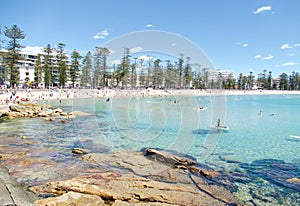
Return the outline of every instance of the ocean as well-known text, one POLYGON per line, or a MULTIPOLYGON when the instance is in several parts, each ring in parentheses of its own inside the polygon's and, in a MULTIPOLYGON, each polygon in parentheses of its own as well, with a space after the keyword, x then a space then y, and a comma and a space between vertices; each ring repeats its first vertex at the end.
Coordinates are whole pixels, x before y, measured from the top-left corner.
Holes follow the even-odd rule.
MULTIPOLYGON (((105 152, 123 149, 138 151, 146 147, 156 148, 173 151, 195 158, 198 162, 206 164, 216 170, 222 171, 231 176, 238 188, 235 192, 239 198, 245 202, 256 205, 296 205, 300 198, 300 107, 300 95, 218 95, 202 96, 192 95, 188 96, 178 95, 151 97, 129 96, 105 98, 78 98, 59 101, 43 102, 41 104, 50 104, 55 107, 59 107, 68 112, 73 111, 84 111, 92 115, 77 117, 66 124, 46 122, 41 118, 31 119, 19 119, 1 123, 0 138, 7 138, 19 135, 24 135, 39 143, 31 145, 32 149, 49 148, 56 148, 62 152, 74 147, 82 147, 93 152, 105 152), (221 127, 216 127, 219 121, 221 127), (198 106, 204 107, 199 111, 198 106)), ((41 152, 41 158, 59 161, 69 161, 62 155, 57 154, 48 156, 41 152)))

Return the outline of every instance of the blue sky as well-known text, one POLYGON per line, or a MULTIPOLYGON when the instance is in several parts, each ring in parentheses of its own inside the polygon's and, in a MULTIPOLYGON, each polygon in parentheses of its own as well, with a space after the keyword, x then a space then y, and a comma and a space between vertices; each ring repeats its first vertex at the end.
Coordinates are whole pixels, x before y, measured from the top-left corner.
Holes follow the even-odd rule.
MULTIPOLYGON (((255 74, 262 72, 263 70, 272 71, 275 77, 284 72, 289 73, 296 71, 300 72, 300 0, 187 0, 183 1, 175 0, 153 0, 149 1, 143 0, 78 0, 74 1, 62 0, 0 0, 1 5, 0 14, 0 23, 2 30, 15 24, 26 34, 26 38, 20 42, 23 46, 44 47, 49 43, 53 48, 60 42, 65 43, 68 51, 76 49, 84 54, 88 51, 94 51, 96 46, 100 46, 124 34, 146 30, 156 30, 169 32, 183 37, 191 41, 205 52, 212 62, 215 68, 225 70, 233 70, 236 76, 242 72, 247 74, 251 71, 255 74)), ((1 47, 6 47, 4 42, 1 47)))

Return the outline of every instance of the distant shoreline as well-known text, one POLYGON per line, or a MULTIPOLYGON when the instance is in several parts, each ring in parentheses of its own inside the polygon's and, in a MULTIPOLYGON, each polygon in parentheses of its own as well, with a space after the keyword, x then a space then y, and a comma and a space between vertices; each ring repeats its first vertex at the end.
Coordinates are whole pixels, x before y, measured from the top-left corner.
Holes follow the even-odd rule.
POLYGON ((199 89, 164 90, 144 89, 100 89, 61 89, 47 90, 32 89, 28 90, 2 90, 2 95, 0 92, 0 105, 8 105, 12 103, 16 103, 22 101, 34 102, 38 101, 49 100, 57 100, 79 98, 86 98, 90 97, 103 98, 113 97, 138 96, 142 97, 169 96, 182 96, 195 95, 199 96, 222 95, 283 95, 300 95, 300 91, 276 90, 213 90, 207 89, 203 90, 199 89), (16 91, 15 96, 11 93, 16 91))

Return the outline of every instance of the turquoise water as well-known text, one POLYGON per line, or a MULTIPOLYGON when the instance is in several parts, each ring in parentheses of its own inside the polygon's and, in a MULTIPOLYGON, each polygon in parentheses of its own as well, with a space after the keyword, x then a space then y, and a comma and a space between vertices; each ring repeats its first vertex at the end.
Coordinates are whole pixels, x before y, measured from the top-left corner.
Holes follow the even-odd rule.
MULTIPOLYGON (((191 96, 137 97, 114 97, 107 102, 105 98, 95 98, 68 100, 63 100, 61 104, 57 102, 50 102, 55 106, 60 107, 67 111, 77 110, 91 113, 91 116, 77 117, 66 124, 44 122, 42 119, 25 119, 1 124, 1 137, 18 132, 41 142, 33 147, 56 147, 63 151, 72 147, 83 147, 92 151, 105 151, 123 149, 139 150, 145 147, 150 147, 176 151, 194 157, 200 162, 209 164, 212 168, 229 173, 238 186, 237 195, 243 200, 258 205, 295 205, 299 199, 300 186, 299 182, 291 184, 287 179, 300 178, 300 140, 290 136, 300 136, 300 95, 222 96, 191 96), (220 130, 213 128, 217 123, 218 118, 222 125, 228 126, 229 130, 220 130), (198 104, 208 108, 202 111, 195 110, 198 104), (15 122, 19 122, 17 128, 15 122)), ((50 157, 60 159, 60 155, 50 157)))

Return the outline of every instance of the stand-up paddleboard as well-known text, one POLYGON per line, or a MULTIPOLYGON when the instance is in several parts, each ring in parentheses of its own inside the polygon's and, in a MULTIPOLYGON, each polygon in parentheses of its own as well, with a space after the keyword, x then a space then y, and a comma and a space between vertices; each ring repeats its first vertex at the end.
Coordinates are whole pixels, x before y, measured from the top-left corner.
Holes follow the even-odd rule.
POLYGON ((229 127, 225 126, 213 126, 210 128, 218 130, 225 130, 225 131, 229 130, 229 127))
POLYGON ((291 138, 300 139, 300 136, 292 135, 290 135, 291 138))

